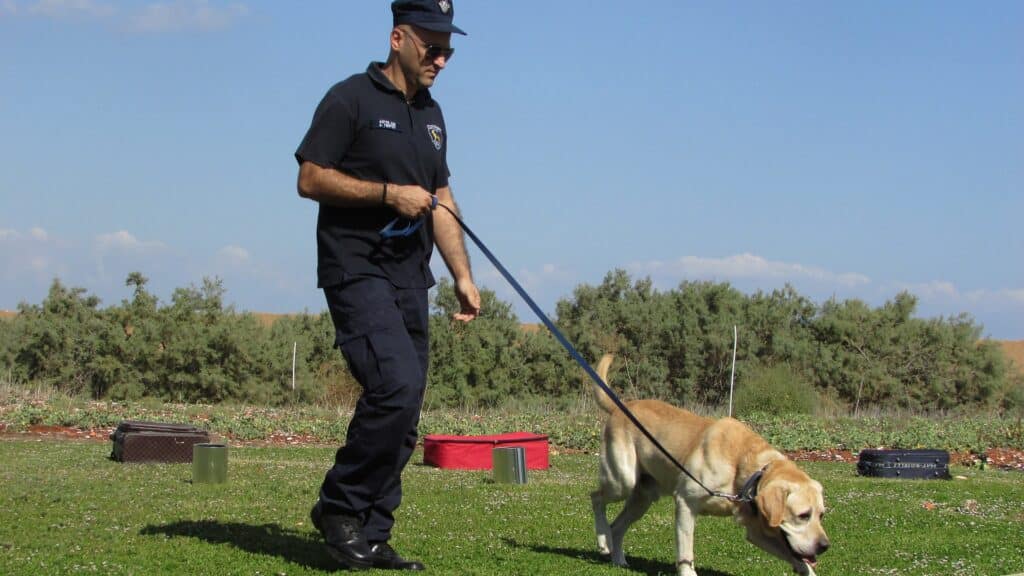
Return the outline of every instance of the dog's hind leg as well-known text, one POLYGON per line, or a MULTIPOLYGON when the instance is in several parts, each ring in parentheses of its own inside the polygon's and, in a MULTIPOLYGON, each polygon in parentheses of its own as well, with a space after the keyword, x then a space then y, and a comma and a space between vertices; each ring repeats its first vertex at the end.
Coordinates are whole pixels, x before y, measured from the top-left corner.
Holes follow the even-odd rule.
POLYGON ((611 550, 609 546, 610 542, 610 527, 607 520, 606 509, 609 499, 606 498, 602 490, 599 489, 591 493, 591 497, 597 541, 598 550, 601 555, 611 555, 611 550))
POLYGON ((658 499, 659 495, 658 487, 652 477, 642 476, 636 484, 626 501, 622 510, 611 525, 611 533, 612 563, 621 566, 627 566, 624 551, 624 536, 629 527, 643 516, 654 502, 658 499))
POLYGON ((608 504, 626 499, 633 492, 637 482, 636 467, 636 457, 631 448, 629 437, 606 427, 599 471, 599 486, 591 495, 598 550, 601 555, 612 555, 614 544, 611 536, 612 532, 607 519, 606 509, 608 504))

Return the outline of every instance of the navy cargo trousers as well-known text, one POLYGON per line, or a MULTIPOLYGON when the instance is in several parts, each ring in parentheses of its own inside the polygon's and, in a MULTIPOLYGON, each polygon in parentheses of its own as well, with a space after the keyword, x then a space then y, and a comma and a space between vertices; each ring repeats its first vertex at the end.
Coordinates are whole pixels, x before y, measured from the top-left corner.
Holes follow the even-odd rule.
POLYGON ((401 473, 411 456, 417 441, 417 428, 425 390, 429 347, 427 289, 398 289, 384 278, 360 277, 324 289, 336 333, 336 346, 340 348, 354 376, 363 388, 348 429, 345 444, 336 452, 335 463, 325 476, 319 497, 327 514, 344 514, 362 519, 365 537, 370 543, 388 541, 394 521, 394 512, 402 502, 401 473))

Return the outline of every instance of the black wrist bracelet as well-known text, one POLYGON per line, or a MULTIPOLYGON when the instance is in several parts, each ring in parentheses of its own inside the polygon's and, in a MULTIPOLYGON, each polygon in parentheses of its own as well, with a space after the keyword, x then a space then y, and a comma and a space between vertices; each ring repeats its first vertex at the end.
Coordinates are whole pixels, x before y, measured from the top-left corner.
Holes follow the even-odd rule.
POLYGON ((381 203, 382 205, 386 205, 387 190, 387 183, 385 180, 383 183, 383 189, 381 199, 381 203))

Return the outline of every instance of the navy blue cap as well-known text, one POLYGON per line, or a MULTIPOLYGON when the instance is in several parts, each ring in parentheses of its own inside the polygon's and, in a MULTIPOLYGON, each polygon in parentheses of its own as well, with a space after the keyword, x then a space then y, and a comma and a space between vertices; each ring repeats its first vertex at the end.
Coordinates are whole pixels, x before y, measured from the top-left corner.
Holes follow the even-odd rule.
POLYGON ((452 0, 395 0, 391 6, 393 14, 393 25, 408 24, 432 31, 467 35, 464 31, 453 25, 454 9, 452 0))

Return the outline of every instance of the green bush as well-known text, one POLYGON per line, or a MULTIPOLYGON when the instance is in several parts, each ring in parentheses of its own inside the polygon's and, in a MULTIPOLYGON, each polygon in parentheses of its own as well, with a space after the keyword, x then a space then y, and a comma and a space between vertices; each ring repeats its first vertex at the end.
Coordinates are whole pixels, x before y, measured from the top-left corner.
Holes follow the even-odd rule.
POLYGON ((46 299, 39 305, 21 304, 18 315, 0 324, 0 360, 14 381, 43 383, 62 393, 98 399, 127 400, 150 398, 180 402, 239 401, 271 405, 315 401, 323 396, 324 386, 314 377, 343 361, 333 348, 333 331, 328 314, 306 315, 281 320, 271 328, 261 326, 252 314, 240 314, 223 304, 224 289, 219 279, 204 279, 201 286, 175 289, 170 304, 162 306, 145 288, 147 280, 140 273, 131 273, 125 283, 134 290, 131 299, 106 309, 99 309, 99 299, 80 288, 66 288, 56 279, 46 299), (294 391, 292 387, 292 346, 297 346, 294 391))
POLYGON ((1009 378, 1001 392, 1000 408, 1009 414, 1014 414, 1020 417, 1024 417, 1024 375, 1014 373, 1013 377, 1009 378))
POLYGON ((813 385, 788 365, 780 364, 771 366, 758 366, 737 381, 734 399, 734 415, 741 418, 754 413, 779 414, 797 414, 810 415, 814 413, 816 406, 817 392, 813 385))
MULTIPOLYGON (((726 283, 684 282, 671 291, 657 291, 650 279, 632 280, 624 271, 615 270, 598 286, 581 285, 557 304, 554 322, 591 363, 607 352, 616 353, 615 384, 625 397, 662 399, 682 406, 721 406, 727 402, 733 355, 733 329, 739 330, 736 357, 742 394, 749 394, 749 409, 810 411, 799 402, 821 399, 820 413, 836 415, 851 407, 856 415, 881 408, 915 413, 984 410, 1022 411, 1024 394, 996 343, 979 341, 982 330, 967 317, 915 319, 916 298, 904 292, 877 308, 857 300, 830 301, 818 306, 789 288, 746 295, 726 283)), ((269 327, 225 304, 221 280, 204 278, 202 285, 176 289, 167 304, 146 290, 146 278, 136 271, 125 280, 132 296, 106 309, 82 288, 65 287, 56 279, 42 304, 21 304, 17 316, 0 321, 0 371, 8 381, 40 386, 71 396, 110 400, 154 399, 178 402, 240 402, 274 406, 304 403, 350 406, 361 391, 334 345, 330 314, 299 314, 279 319, 269 327), (298 349, 292 386, 292 346, 298 349)), ((425 404, 429 408, 513 407, 520 405, 570 406, 586 387, 582 371, 547 330, 526 331, 509 304, 482 289, 483 315, 469 325, 450 319, 458 304, 450 280, 442 280, 431 293, 430 366, 425 404)))

